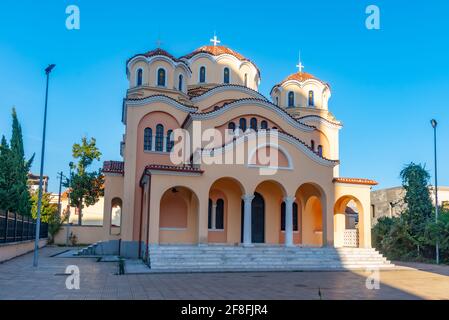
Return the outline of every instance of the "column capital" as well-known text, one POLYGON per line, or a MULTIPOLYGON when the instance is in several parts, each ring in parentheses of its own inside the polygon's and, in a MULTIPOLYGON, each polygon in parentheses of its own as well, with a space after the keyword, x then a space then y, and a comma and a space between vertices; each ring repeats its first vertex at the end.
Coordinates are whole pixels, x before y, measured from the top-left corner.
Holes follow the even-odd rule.
POLYGON ((287 196, 283 198, 283 200, 286 204, 289 203, 293 204, 295 202, 296 198, 296 197, 291 196, 287 196))
POLYGON ((247 194, 242 196, 242 200, 246 201, 244 202, 249 202, 253 200, 255 197, 255 195, 253 194, 247 194))

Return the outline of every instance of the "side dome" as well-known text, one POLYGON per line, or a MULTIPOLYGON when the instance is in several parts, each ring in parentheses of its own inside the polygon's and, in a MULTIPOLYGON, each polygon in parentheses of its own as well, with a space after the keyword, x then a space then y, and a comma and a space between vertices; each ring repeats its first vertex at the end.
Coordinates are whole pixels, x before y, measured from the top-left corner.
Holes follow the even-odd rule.
POLYGON ((273 102, 277 105, 290 111, 295 114, 299 112, 301 108, 313 109, 328 110, 328 101, 331 96, 330 85, 311 74, 301 71, 290 75, 273 87, 270 93, 273 102))
MULTIPOLYGON (((201 47, 186 55, 180 58, 188 64, 192 71, 192 76, 189 80, 189 88, 204 87, 213 87, 219 85, 239 85, 247 87, 257 91, 260 81, 260 72, 258 68, 253 62, 242 55, 228 47, 220 45, 207 45, 201 47)), ((219 42, 215 37, 214 43, 219 42)))

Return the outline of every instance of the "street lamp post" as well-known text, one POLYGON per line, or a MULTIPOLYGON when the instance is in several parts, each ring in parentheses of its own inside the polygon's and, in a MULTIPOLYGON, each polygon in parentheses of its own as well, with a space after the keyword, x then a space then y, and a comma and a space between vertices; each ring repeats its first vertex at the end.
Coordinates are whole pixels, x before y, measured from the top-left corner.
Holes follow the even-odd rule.
POLYGON ((33 266, 36 267, 38 266, 38 254, 40 235, 41 210, 42 204, 42 196, 43 174, 44 164, 45 142, 46 132, 47 110, 48 99, 49 79, 50 74, 56 65, 52 64, 45 69, 46 77, 46 93, 45 98, 44 119, 43 128, 42 149, 41 153, 40 174, 38 200, 37 216, 36 227, 35 244, 34 251, 33 266))
MULTIPOLYGON (((435 180, 435 219, 437 223, 438 221, 439 210, 438 203, 438 182, 437 161, 437 131, 436 131, 438 123, 435 119, 431 119, 431 124, 434 130, 434 150, 435 180)), ((437 240, 436 245, 436 263, 439 264, 439 244, 437 240)))

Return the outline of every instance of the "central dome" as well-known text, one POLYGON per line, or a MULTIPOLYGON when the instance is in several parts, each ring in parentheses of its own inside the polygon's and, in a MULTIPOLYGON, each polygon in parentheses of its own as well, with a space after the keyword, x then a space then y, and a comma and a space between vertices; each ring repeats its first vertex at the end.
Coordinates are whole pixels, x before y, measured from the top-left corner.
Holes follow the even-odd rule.
POLYGON ((207 45, 199 48, 194 51, 193 52, 182 57, 183 58, 189 59, 198 54, 203 53, 210 54, 214 56, 218 56, 224 54, 228 54, 233 56, 242 61, 248 61, 250 60, 244 57, 244 56, 229 48, 225 46, 221 46, 207 45))

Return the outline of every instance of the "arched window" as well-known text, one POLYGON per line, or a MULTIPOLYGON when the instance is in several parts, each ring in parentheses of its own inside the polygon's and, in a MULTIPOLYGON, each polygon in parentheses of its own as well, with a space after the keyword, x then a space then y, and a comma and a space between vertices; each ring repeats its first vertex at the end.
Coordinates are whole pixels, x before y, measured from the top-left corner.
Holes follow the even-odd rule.
POLYGON ((245 118, 241 118, 239 121, 239 126, 242 131, 245 132, 247 128, 247 122, 245 118))
POLYGON ((313 140, 311 140, 311 148, 314 152, 315 150, 315 141, 313 140))
POLYGON ((250 128, 255 131, 257 131, 258 127, 257 126, 257 119, 255 118, 251 118, 250 123, 250 128))
POLYGON ((212 207, 213 203, 211 199, 209 199, 208 202, 208 229, 212 229, 212 207))
POLYGON ((157 85, 160 86, 166 86, 166 74, 165 69, 161 68, 159 68, 157 74, 157 85))
POLYGON ((244 79, 244 86, 248 86, 248 76, 245 72, 244 79))
POLYGON ((288 107, 294 107, 295 104, 294 99, 294 92, 290 91, 288 94, 288 107))
POLYGON ((158 124, 156 127, 156 131, 155 146, 155 150, 158 151, 162 152, 163 150, 164 131, 164 127, 162 124, 158 124))
POLYGON ((121 213, 122 209, 122 200, 119 198, 113 198, 111 202, 111 206, 110 227, 110 234, 113 235, 119 235, 121 232, 121 227, 122 217, 121 213))
POLYGON ((138 86, 142 86, 143 82, 143 71, 142 69, 138 69, 137 71, 137 75, 136 84, 138 86))
POLYGON ((318 155, 323 156, 323 149, 322 145, 319 145, 317 149, 317 151, 318 155))
POLYGON ((309 92, 308 99, 308 105, 310 106, 314 106, 314 93, 311 89, 309 92))
POLYGON ((275 101, 277 106, 279 106, 279 97, 276 97, 275 101))
POLYGON ((181 73, 178 78, 178 89, 179 91, 183 91, 183 76, 181 73))
POLYGON ((268 125, 267 121, 263 120, 261 123, 261 129, 265 130, 268 129, 268 125))
POLYGON ((144 133, 144 151, 151 151, 152 149, 152 129, 150 128, 145 128, 144 133))
POLYGON ((172 135, 173 135, 173 131, 172 130, 168 130, 167 132, 166 143, 166 150, 167 152, 171 152, 172 148, 173 148, 174 142, 172 135))
POLYGON ((229 84, 230 82, 230 71, 228 67, 225 67, 224 70, 224 81, 222 81, 226 84, 229 84))
POLYGON ((236 126, 234 122, 230 122, 228 125, 228 129, 234 131, 235 131, 236 126))
POLYGON ((199 77, 199 82, 202 83, 206 82, 206 69, 203 65, 201 68, 200 66, 199 77))
MULTIPOLYGON (((298 206, 296 202, 294 202, 293 205, 293 231, 297 231, 299 230, 298 219, 298 206)), ((286 207, 285 202, 282 202, 281 207, 281 231, 285 231, 285 229, 286 207)))
POLYGON ((216 205, 216 215, 215 220, 216 226, 215 224, 215 229, 222 230, 224 229, 224 200, 222 199, 218 199, 216 205))

